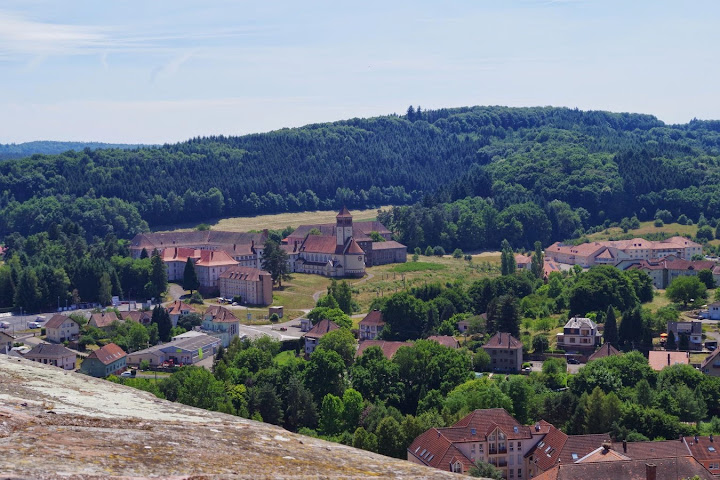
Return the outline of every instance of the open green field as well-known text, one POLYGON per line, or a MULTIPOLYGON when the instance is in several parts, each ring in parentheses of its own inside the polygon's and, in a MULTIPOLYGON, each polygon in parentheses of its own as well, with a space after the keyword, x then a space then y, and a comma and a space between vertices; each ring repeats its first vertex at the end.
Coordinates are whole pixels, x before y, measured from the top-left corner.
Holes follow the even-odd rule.
MULTIPOLYGON (((240 232, 247 232, 252 230, 273 229, 283 229, 288 226, 297 227, 302 224, 334 223, 338 212, 334 210, 288 213, 269 215, 262 215, 251 217, 235 217, 218 219, 207 223, 212 230, 240 232)), ((378 210, 386 210, 392 206, 385 206, 378 209, 356 210, 351 211, 354 221, 368 221, 375 220, 378 210)), ((179 225, 175 228, 165 226, 160 228, 156 231, 184 231, 193 230, 196 225, 179 225)))
MULTIPOLYGON (((366 312, 375 297, 387 295, 426 283, 439 282, 443 284, 461 281, 467 285, 480 278, 499 275, 500 256, 499 251, 474 255, 472 263, 461 259, 455 259, 448 255, 441 257, 428 257, 422 256, 420 262, 408 262, 404 264, 391 264, 368 268, 366 276, 361 279, 346 279, 353 291, 353 297, 359 304, 362 312, 366 312)), ((282 289, 276 289, 273 293, 273 305, 284 305, 286 318, 296 318, 306 310, 312 309, 315 304, 313 293, 326 291, 331 279, 317 275, 301 274, 293 274, 292 280, 283 283, 282 289)))

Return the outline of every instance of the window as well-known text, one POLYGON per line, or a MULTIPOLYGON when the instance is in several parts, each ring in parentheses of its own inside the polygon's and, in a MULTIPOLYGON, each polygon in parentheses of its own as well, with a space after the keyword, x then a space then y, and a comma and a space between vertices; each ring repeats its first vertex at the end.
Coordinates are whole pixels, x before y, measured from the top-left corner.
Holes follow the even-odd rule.
POLYGON ((460 462, 456 462, 452 467, 452 471, 455 473, 462 473, 462 465, 460 462))

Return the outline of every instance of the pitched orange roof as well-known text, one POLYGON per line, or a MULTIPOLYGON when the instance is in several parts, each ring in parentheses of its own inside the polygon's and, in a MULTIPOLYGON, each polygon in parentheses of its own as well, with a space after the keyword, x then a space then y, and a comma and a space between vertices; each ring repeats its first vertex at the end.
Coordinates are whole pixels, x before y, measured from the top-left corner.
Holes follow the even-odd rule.
POLYGON ((355 239, 351 239, 345 253, 347 254, 356 255, 364 255, 364 252, 357 242, 356 243, 355 239))
POLYGON ((55 314, 46 322, 45 327, 46 329, 49 328, 53 329, 61 327, 63 323, 67 320, 71 320, 73 319, 65 315, 55 314))
POLYGON ((126 356, 126 353, 117 345, 113 343, 110 343, 99 349, 92 352, 87 358, 94 358, 98 360, 105 365, 112 363, 126 356))
POLYGON ((187 262, 188 258, 198 259, 200 255, 200 251, 192 248, 176 247, 164 249, 161 257, 164 262, 176 261, 181 262, 187 262))
POLYGON ((374 346, 379 347, 382 351, 383 355, 388 359, 391 359, 401 347, 408 346, 412 346, 411 342, 390 341, 378 340, 363 340, 359 345, 355 355, 357 357, 361 356, 367 348, 374 346))
POLYGON ((387 323, 382 320, 382 314, 379 310, 375 309, 366 315, 359 323, 360 325, 375 326, 383 326, 387 323))
POLYGON ((224 251, 200 250, 201 255, 200 259, 196 261, 195 265, 203 267, 217 266, 236 265, 239 263, 224 251))
POLYGON ((90 322, 94 323, 97 328, 104 328, 109 326, 115 321, 120 321, 114 311, 109 311, 107 312, 93 313, 91 316, 90 322))
POLYGON ((677 364, 689 364, 689 354, 685 352, 655 351, 650 351, 648 361, 650 365, 654 370, 659 371, 670 365, 677 364))
POLYGON ((486 344, 482 346, 482 348, 499 349, 515 349, 522 348, 522 343, 517 339, 508 333, 498 332, 490 338, 486 344))
POLYGON ((220 323, 234 323, 239 322, 239 319, 229 310, 221 306, 216 306, 214 305, 209 307, 205 313, 205 317, 211 316, 213 322, 220 323))
POLYGON ((305 334, 305 337, 315 338, 319 339, 327 333, 331 331, 336 330, 340 328, 337 324, 327 319, 323 319, 318 322, 312 329, 305 334))
POLYGON ((200 313, 196 308, 189 304, 185 303, 180 300, 177 300, 172 303, 166 307, 169 315, 180 315, 182 312, 187 311, 193 313, 200 313))
POLYGON ((337 245, 335 236, 308 235, 299 248, 299 251, 309 253, 318 253, 329 254, 342 253, 342 246, 337 245))

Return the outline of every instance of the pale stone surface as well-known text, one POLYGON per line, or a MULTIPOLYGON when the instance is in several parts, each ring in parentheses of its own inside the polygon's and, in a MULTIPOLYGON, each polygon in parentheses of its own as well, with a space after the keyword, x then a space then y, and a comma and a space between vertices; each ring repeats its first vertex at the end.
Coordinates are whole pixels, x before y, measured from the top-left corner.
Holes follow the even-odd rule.
POLYGON ((291 433, 275 426, 186 406, 158 399, 149 393, 36 363, 0 355, 0 477, 37 479, 114 478, 250 478, 254 479, 307 478, 460 478, 456 475, 336 444, 291 433))

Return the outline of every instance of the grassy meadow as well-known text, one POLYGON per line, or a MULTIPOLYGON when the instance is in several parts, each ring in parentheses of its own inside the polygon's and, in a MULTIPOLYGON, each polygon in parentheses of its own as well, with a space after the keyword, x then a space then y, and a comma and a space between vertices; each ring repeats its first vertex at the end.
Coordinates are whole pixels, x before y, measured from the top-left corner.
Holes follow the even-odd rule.
MULTIPOLYGON (((616 237, 628 235, 641 237, 650 234, 664 233, 673 236, 678 235, 682 236, 689 235, 695 237, 698 229, 697 225, 682 225, 678 223, 669 223, 657 228, 652 221, 640 222, 640 228, 629 230, 626 235, 620 227, 613 227, 587 236, 590 241, 605 241, 612 237, 616 237)), ((713 245, 720 245, 720 240, 716 239, 708 242, 713 245)))

